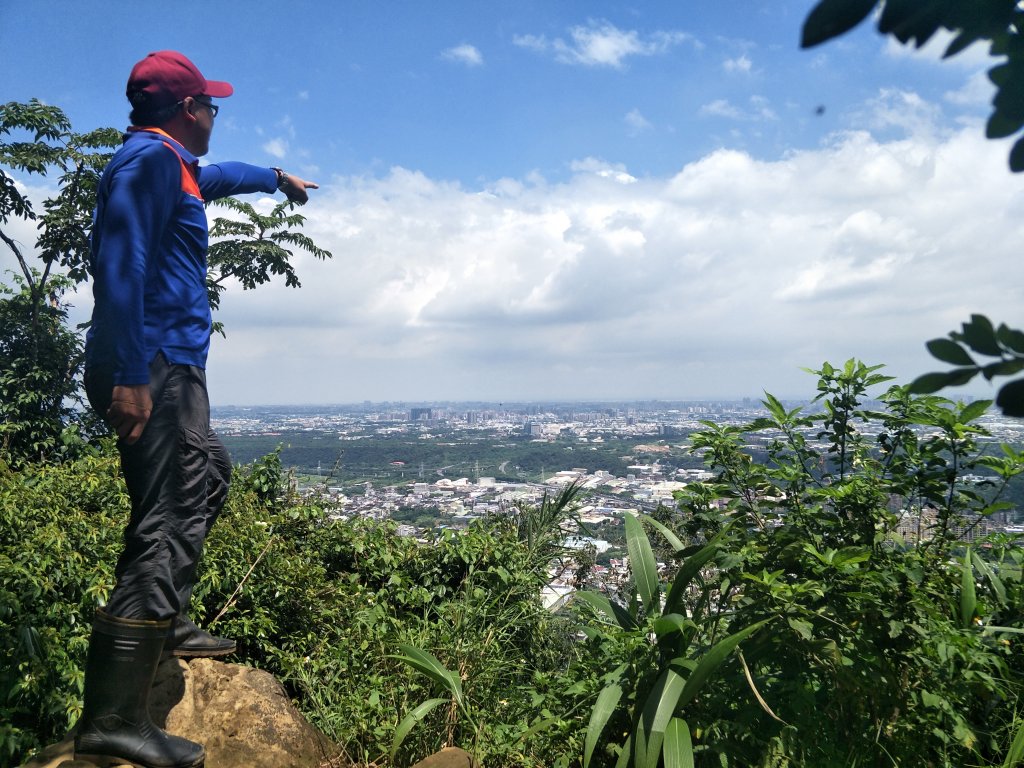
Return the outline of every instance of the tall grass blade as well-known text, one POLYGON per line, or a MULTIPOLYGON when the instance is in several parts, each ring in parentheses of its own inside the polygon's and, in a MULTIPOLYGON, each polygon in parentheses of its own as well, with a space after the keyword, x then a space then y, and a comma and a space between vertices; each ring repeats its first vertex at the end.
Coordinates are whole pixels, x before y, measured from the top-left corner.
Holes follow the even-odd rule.
POLYGON ((771 620, 766 619, 749 626, 725 638, 710 649, 700 660, 697 666, 686 680, 686 684, 679 698, 679 705, 684 706, 695 698, 710 677, 740 643, 771 620))
POLYGON ((657 529, 673 548, 677 553, 687 547, 678 537, 678 536, 663 524, 649 516, 642 516, 643 521, 649 524, 657 529))
POLYGON ((1024 721, 1021 721, 1004 762, 1001 768, 1014 768, 1024 763, 1024 721))
POLYGON ((978 569, 991 585, 997 599, 1000 605, 1006 605, 1007 601, 1007 596, 1005 586, 1002 581, 989 565, 977 552, 972 552, 972 562, 978 569))
POLYGON ((961 580, 960 613, 962 626, 966 628, 972 626, 977 606, 974 575, 971 560, 971 547, 968 547, 964 557, 961 580))
POLYGON ((987 634, 992 633, 1001 633, 1024 634, 1024 628, 992 625, 988 625, 983 628, 983 633, 987 634))
POLYGON ((606 686, 599 695, 593 709, 585 738, 584 768, 588 768, 589 764, 602 732, 611 716, 617 707, 623 693, 621 685, 616 681, 606 686))
POLYGON ((620 753, 614 768, 627 768, 631 765, 634 765, 633 761, 634 753, 634 746, 633 735, 629 735, 623 745, 620 753))
POLYGON ((627 545, 631 569, 636 587, 646 612, 651 616, 657 615, 660 601, 656 561, 648 538, 638 518, 628 514, 624 516, 627 545))
POLYGON ((665 612, 672 612, 677 611, 689 585, 701 570, 717 553, 719 545, 727 530, 728 526, 717 534, 702 548, 685 560, 678 571, 666 599, 665 612))
POLYGON ((637 624, 633 616, 623 607, 615 603, 605 596, 593 592, 582 591, 574 593, 574 599, 582 600, 593 608, 607 616, 610 621, 625 630, 636 629, 637 624))
POLYGON ((401 744, 412 728, 434 709, 440 705, 448 703, 449 699, 433 698, 422 703, 410 712, 399 724, 396 728, 390 755, 392 762, 394 762, 394 757, 401 744))
POLYGON ((463 693, 459 677, 448 669, 435 657, 427 651, 405 644, 400 644, 403 655, 395 655, 394 658, 405 662, 443 687, 455 697, 460 706, 463 704, 463 693))
POLYGON ((665 732, 675 712, 678 702, 687 680, 669 666, 659 677, 645 703, 635 735, 636 753, 635 768, 657 768, 665 736, 665 732))
POLYGON ((764 711, 771 717, 778 722, 784 725, 789 724, 777 716, 767 703, 756 686, 753 676, 745 659, 741 649, 738 653, 738 657, 742 666, 746 680, 755 698, 764 711))
POLYGON ((663 750, 664 768, 694 768, 694 756, 690 732, 687 722, 681 718, 675 717, 670 722, 666 730, 663 750))

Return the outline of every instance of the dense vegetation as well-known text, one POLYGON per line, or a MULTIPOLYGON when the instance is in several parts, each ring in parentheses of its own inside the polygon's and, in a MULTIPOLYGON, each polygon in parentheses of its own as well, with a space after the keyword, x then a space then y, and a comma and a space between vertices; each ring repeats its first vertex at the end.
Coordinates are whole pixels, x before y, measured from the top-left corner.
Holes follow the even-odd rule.
MULTIPOLYGON (((709 425, 691 440, 717 480, 688 486, 673 514, 626 522, 632 580, 603 590, 590 574, 576 575, 591 586, 559 613, 546 612, 539 599, 550 562, 561 557, 559 528, 578 499, 574 488, 534 509, 514 508, 461 534, 446 532, 428 546, 393 535, 392 524, 328 522, 317 500, 281 496, 282 467, 276 454, 239 470, 227 510, 210 539, 196 593, 197 615, 215 630, 239 638, 239 660, 269 669, 284 680, 298 704, 356 763, 399 766, 451 742, 474 750, 490 766, 654 765, 665 750, 665 765, 790 766, 875 765, 1008 766, 1022 700, 1023 548, 1003 535, 965 547, 958 535, 976 521, 999 510, 1000 484, 1024 470, 1024 455, 1007 447, 997 455, 979 451, 977 419, 988 404, 960 405, 893 387, 883 394, 884 409, 864 410, 865 391, 884 382, 876 371, 852 361, 840 369, 824 366, 818 376, 824 411, 812 417, 767 398, 770 417, 741 428, 709 425), (900 517, 930 508, 929 536, 918 545, 898 535, 900 517), (774 434, 769 462, 753 462, 743 448, 752 432, 774 434), (962 476, 983 469, 999 480, 989 489, 962 483, 962 476), (868 420, 879 427, 877 440, 862 437, 868 420), (805 438, 807 425, 817 426, 821 439, 805 438)), ((92 607, 107 596, 127 503, 110 443, 78 444, 65 461, 0 468, 0 765, 15 765, 37 746, 59 737, 79 713, 85 646, 92 607)))

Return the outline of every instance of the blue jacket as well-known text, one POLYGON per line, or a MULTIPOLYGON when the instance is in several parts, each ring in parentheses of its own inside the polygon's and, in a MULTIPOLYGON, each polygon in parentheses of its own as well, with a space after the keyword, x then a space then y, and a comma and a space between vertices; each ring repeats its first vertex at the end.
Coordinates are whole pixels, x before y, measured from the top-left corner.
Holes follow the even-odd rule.
POLYGON ((205 367, 210 343, 211 315, 206 289, 208 226, 203 201, 252 192, 274 193, 277 177, 274 170, 231 161, 199 168, 197 158, 164 132, 152 128, 131 130, 103 173, 98 190, 91 244, 91 267, 95 304, 86 342, 86 365, 112 368, 114 385, 148 384, 148 365, 161 351, 169 363, 205 367))

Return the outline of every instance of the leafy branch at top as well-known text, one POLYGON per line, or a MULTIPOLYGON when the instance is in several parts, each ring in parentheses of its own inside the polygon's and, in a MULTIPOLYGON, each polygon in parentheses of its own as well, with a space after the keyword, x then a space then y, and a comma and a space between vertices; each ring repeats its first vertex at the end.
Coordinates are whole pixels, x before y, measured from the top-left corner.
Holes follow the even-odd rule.
MULTIPOLYGON (((956 366, 953 370, 926 374, 917 378, 910 386, 911 393, 932 393, 949 386, 964 385, 980 373, 990 382, 995 376, 1012 375, 1024 370, 1024 333, 1001 324, 996 328, 986 316, 974 314, 970 321, 963 323, 961 332, 951 332, 948 338, 933 339, 927 343, 927 348, 936 359, 956 366), (994 362, 983 364, 976 361, 971 353, 997 358, 994 362)), ((996 402, 1006 416, 1024 416, 1024 379, 1016 379, 1003 386, 997 395, 996 402)))
MULTIPOLYGON (((991 68, 987 74, 997 89, 986 130, 987 138, 1007 138, 1024 129, 1024 11, 1017 0, 821 0, 808 15, 803 26, 801 44, 805 48, 813 47, 846 33, 867 18, 877 6, 881 8, 877 24, 879 33, 892 36, 904 45, 912 43, 920 49, 942 28, 954 35, 944 53, 944 58, 952 57, 978 41, 990 42, 989 53, 995 57, 1005 57, 1005 61, 991 68)), ((1009 165, 1013 172, 1024 171, 1024 138, 1018 138, 1010 152, 1009 165)))

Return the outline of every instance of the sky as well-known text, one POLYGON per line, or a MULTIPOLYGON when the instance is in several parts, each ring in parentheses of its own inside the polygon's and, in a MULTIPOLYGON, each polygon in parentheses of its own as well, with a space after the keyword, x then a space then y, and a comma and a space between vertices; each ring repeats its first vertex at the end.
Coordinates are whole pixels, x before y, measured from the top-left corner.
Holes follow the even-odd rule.
MULTIPOLYGON (((1024 291, 1020 277, 1024 178, 1008 171, 1009 142, 983 138, 993 90, 984 73, 994 62, 981 45, 941 62, 942 40, 912 52, 880 36, 871 23, 819 48, 800 50, 800 29, 813 0, 751 0, 435 2, 208 2, 146 3, 0 0, 0 100, 39 100, 63 108, 76 130, 128 125, 124 84, 134 63, 156 49, 182 50, 211 79, 230 81, 236 94, 222 101, 206 162, 238 160, 286 169, 321 185, 304 208, 305 232, 334 256, 324 263, 300 252, 293 258, 303 287, 228 288, 218 315, 228 335, 214 338, 207 372, 214 405, 403 401, 684 400, 814 396, 816 379, 805 371, 852 358, 880 365, 900 382, 947 367, 928 356, 925 341, 944 336, 976 312, 1019 329, 1024 323, 1024 291)), ((74 319, 87 320, 92 298, 87 286, 72 298, 74 319)), ((994 397, 998 381, 947 393, 994 397)), ((26 190, 42 199, 47 180, 18 177, 26 190)), ((274 199, 256 194, 248 200, 267 211, 274 199)), ((24 227, 19 241, 32 246, 32 229, 24 227)))

